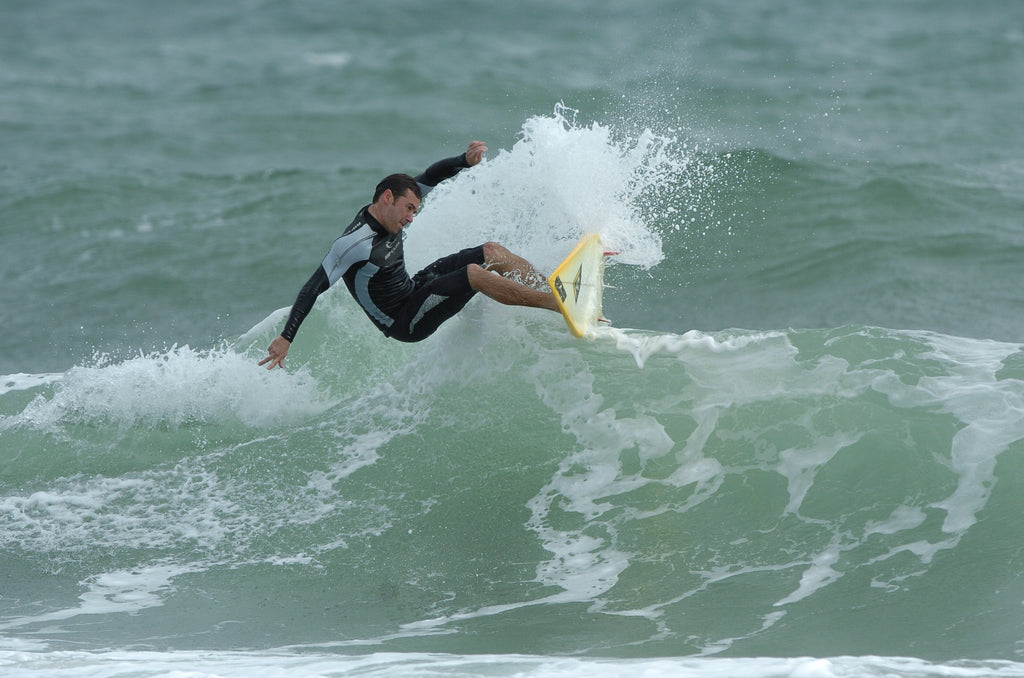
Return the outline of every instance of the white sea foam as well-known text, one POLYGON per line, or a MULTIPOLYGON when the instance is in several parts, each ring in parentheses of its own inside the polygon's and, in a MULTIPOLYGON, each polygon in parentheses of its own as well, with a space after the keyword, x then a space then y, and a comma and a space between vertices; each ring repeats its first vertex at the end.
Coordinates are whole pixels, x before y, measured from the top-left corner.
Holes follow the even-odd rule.
POLYGON ((112 478, 76 476, 51 482, 47 490, 23 495, 12 493, 0 498, 0 535, 5 543, 34 553, 51 553, 54 563, 94 548, 119 549, 163 549, 186 544, 203 549, 216 548, 230 533, 247 525, 246 512, 232 500, 229 491, 221 485, 216 473, 182 462, 172 468, 112 478))
POLYGON ((67 651, 41 652, 12 650, 0 652, 0 667, 9 678, 113 678, 129 674, 138 678, 316 678, 345 675, 396 678, 492 678, 529 676, 533 678, 619 678, 625 675, 652 678, 1024 678, 1024 664, 1002 661, 965 661, 941 663, 906 657, 846 656, 827 658, 802 657, 780 658, 643 658, 625 659, 483 654, 461 655, 438 653, 380 653, 351 656, 311 651, 216 652, 204 651, 154 652, 128 650, 93 652, 67 651))
POLYGON ((60 380, 64 376, 60 373, 42 374, 33 374, 19 373, 0 377, 0 395, 15 391, 27 390, 38 387, 50 384, 60 380))
POLYGON ((64 424, 107 423, 122 427, 165 425, 174 427, 195 422, 222 423, 237 421, 249 426, 278 425, 285 421, 296 421, 324 411, 334 403, 306 372, 288 373, 254 369, 252 358, 228 349, 196 350, 186 346, 175 346, 164 352, 138 356, 118 362, 102 357, 94 364, 74 367, 62 375, 23 376, 6 380, 21 389, 42 384, 53 385, 53 395, 39 395, 18 415, 5 418, 0 426, 7 427, 19 425, 48 430, 64 424))

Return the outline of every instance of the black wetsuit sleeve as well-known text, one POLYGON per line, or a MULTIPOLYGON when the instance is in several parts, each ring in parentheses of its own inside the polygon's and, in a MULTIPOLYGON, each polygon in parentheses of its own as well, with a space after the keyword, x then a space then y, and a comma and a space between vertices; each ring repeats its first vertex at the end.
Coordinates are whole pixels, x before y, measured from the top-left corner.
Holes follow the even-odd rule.
POLYGON ((287 322, 280 336, 292 343, 299 327, 312 308, 318 296, 328 289, 330 282, 328 277, 322 266, 319 266, 316 271, 305 284, 300 291, 293 305, 287 322))
POLYGON ((465 154, 444 159, 434 163, 415 178, 418 183, 431 188, 435 186, 439 183, 454 176, 464 169, 469 167, 465 154))

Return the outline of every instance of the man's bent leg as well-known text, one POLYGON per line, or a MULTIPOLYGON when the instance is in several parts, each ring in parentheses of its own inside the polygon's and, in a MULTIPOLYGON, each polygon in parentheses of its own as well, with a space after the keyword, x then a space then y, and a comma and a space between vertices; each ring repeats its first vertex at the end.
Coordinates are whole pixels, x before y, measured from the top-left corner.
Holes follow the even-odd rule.
POLYGON ((484 267, 510 279, 536 289, 545 289, 545 278, 526 260, 496 242, 488 242, 483 244, 484 261, 484 267))
MULTIPOLYGON (((477 265, 473 264, 469 266, 467 270, 470 284, 473 289, 484 294, 494 300, 506 305, 513 305, 547 309, 553 311, 558 311, 554 296, 550 291, 544 291, 529 287, 504 276, 496 274, 477 265)), ((536 271, 530 265, 529 269, 536 275, 536 271)))

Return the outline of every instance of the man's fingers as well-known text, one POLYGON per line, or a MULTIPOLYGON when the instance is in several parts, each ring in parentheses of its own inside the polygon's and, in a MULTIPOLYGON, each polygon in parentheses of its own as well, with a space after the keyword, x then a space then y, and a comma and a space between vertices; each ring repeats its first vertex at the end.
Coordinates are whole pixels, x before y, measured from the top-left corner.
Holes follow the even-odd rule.
POLYGON ((471 165, 475 165, 481 161, 483 153, 487 152, 487 148, 485 143, 481 141, 474 141, 470 143, 466 153, 467 162, 471 165))
POLYGON ((262 366, 268 363, 270 363, 267 367, 268 371, 272 369, 276 366, 283 367, 283 356, 278 356, 271 354, 259 361, 258 365, 262 366))

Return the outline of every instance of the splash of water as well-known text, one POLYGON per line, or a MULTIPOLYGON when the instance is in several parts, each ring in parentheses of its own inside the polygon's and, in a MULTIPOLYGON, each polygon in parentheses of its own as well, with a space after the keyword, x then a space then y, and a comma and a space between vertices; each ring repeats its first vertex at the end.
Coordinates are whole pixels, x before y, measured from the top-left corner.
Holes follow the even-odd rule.
POLYGON ((560 104, 550 116, 535 116, 525 122, 516 145, 436 188, 427 199, 423 212, 408 233, 407 254, 414 269, 438 257, 474 243, 495 239, 547 270, 552 269, 584 233, 599 231, 609 249, 620 252, 615 261, 650 269, 664 259, 663 236, 686 225, 686 215, 700 200, 700 187, 711 180, 711 172, 696 149, 673 136, 646 129, 633 136, 622 135, 617 129, 595 122, 585 125, 578 121, 579 112, 560 104))

